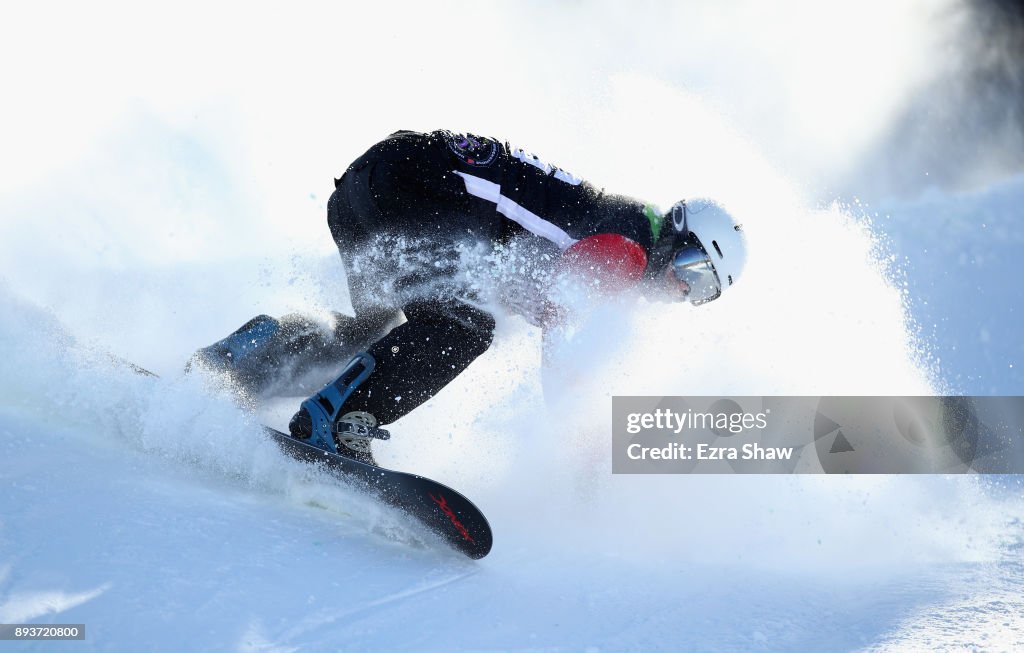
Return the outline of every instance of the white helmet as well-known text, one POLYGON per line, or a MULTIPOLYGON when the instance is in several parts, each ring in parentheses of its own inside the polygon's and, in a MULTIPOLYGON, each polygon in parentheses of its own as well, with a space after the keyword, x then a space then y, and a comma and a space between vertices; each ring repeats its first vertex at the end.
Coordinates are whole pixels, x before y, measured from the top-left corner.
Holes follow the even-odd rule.
POLYGON ((651 272, 658 273, 670 264, 677 278, 685 282, 690 289, 687 299, 696 305, 715 299, 738 280, 747 259, 746 238, 741 226, 731 214, 713 200, 700 198, 675 203, 667 213, 656 248, 656 255, 652 261, 659 268, 651 272))

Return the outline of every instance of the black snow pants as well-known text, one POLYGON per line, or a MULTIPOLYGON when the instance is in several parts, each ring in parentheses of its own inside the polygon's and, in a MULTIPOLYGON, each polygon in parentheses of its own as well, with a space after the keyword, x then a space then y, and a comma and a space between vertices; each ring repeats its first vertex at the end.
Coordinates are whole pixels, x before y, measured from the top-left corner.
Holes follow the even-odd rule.
MULTIPOLYGON (((383 234, 425 236, 438 232, 429 223, 431 217, 418 210, 414 201, 403 203, 393 201, 405 191, 400 181, 389 175, 386 162, 376 161, 369 153, 352 164, 337 184, 328 204, 328 224, 343 260, 355 316, 343 327, 352 341, 368 343, 365 349, 376 359, 376 369, 346 402, 344 412, 355 410, 365 411, 375 416, 381 424, 388 424, 400 418, 436 394, 466 369, 470 363, 487 350, 492 341, 495 324, 493 316, 457 297, 457 293, 439 292, 434 295, 414 295, 393 305, 380 304, 378 291, 385 284, 399 285, 422 282, 416 273, 408 279, 401 270, 394 270, 396 278, 381 279, 379 270, 367 270, 353 262, 369 247, 387 248, 389 240, 378 238, 383 234)), ((387 257, 398 252, 377 251, 377 255, 387 257)), ((437 244, 442 252, 447 245, 442 238, 437 244)))

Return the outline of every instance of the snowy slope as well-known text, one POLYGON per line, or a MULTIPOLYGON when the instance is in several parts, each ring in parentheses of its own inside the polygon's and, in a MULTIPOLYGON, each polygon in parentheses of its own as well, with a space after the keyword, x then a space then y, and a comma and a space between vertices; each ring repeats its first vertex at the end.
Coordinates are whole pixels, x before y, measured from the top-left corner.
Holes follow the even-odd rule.
POLYGON ((1014 281, 1024 275, 1020 254, 1024 245, 1024 231, 1021 227, 1024 202, 1024 175, 1019 174, 971 192, 947 193, 933 189, 913 201, 889 201, 874 207, 879 214, 875 222, 879 230, 890 235, 894 252, 904 259, 910 311, 931 344, 933 355, 941 360, 945 378, 962 394, 1020 395, 1024 386, 1024 341, 1019 337, 1024 288, 1014 281))
POLYGON ((496 548, 483 562, 456 556, 398 516, 281 456, 257 431, 252 417, 197 379, 138 377, 86 346, 76 345, 53 316, 10 295, 4 294, 0 482, 0 622, 87 623, 86 650, 727 650, 904 650, 908 644, 930 648, 937 642, 978 642, 982 632, 996 650, 1023 642, 1020 486, 1002 488, 964 478, 611 477, 601 427, 606 416, 571 413, 561 422, 547 423, 532 375, 510 384, 501 372, 532 367, 525 352, 533 334, 512 329, 475 371, 472 381, 490 398, 475 402, 462 381, 397 430, 405 445, 381 454, 390 465, 425 472, 462 489, 484 509, 496 530, 496 548), (468 403, 478 415, 436 428, 468 403))
MULTIPOLYGON (((435 549, 394 544, 382 533, 366 534, 354 521, 248 485, 249 479, 227 478, 146 454, 89 446, 69 430, 51 429, 40 439, 37 423, 4 417, 5 475, 2 593, 0 616, 5 621, 84 622, 90 630, 84 650, 723 650, 850 650, 876 642, 977 641, 982 634, 1007 646, 1020 643, 1020 560, 1004 564, 958 562, 957 556, 930 565, 883 564, 863 575, 848 550, 819 575, 798 558, 777 561, 789 569, 762 572, 742 561, 702 563, 701 557, 633 547, 625 552, 586 543, 557 526, 513 530, 499 501, 488 501, 503 540, 490 558, 476 564, 435 549)), ((801 547, 835 549, 831 534, 812 525, 801 547)), ((737 555, 748 546, 725 541, 722 547, 737 555)), ((877 531, 900 526, 875 524, 877 531)))

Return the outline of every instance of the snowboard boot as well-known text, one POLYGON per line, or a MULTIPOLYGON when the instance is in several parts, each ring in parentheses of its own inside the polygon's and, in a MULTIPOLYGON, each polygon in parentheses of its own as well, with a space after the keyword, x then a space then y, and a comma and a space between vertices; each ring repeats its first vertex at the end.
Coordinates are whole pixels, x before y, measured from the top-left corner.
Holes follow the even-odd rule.
POLYGON ((342 412, 344 404, 354 391, 374 371, 375 359, 368 352, 356 355, 337 379, 303 402, 299 410, 290 421, 289 430, 292 436, 320 449, 362 462, 376 466, 371 449, 371 439, 388 440, 391 434, 378 426, 378 420, 371 414, 361 411, 342 412))
POLYGON ((351 345, 360 325, 358 320, 337 313, 333 322, 302 314, 291 314, 278 319, 265 315, 257 316, 226 338, 196 352, 186 367, 187 372, 194 366, 228 375, 234 383, 252 397, 288 396, 307 395, 334 377, 333 370, 350 359, 357 349, 351 345))
POLYGON ((200 367, 219 373, 226 373, 244 389, 251 390, 263 385, 272 368, 271 362, 267 357, 268 345, 274 340, 281 328, 279 321, 267 315, 260 315, 253 318, 227 337, 196 352, 186 365, 186 372, 191 371, 193 367, 200 367))

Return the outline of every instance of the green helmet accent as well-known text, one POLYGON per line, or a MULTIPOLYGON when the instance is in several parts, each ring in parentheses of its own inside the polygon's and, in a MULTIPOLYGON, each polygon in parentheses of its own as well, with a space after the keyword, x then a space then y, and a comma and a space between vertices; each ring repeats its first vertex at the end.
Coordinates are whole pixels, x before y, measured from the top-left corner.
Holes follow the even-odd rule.
POLYGON ((659 213, 657 207, 651 204, 645 204, 643 210, 645 216, 650 223, 652 235, 652 244, 657 242, 659 237, 664 219, 664 216, 659 213))

